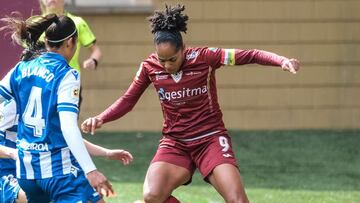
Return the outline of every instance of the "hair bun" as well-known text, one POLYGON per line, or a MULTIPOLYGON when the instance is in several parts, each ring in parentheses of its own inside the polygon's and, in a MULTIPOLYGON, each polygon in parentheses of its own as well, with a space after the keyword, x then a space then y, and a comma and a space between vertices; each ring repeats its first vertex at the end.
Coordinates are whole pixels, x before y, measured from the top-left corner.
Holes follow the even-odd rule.
POLYGON ((155 11, 154 15, 149 18, 151 29, 151 31, 153 34, 159 31, 177 31, 186 33, 187 29, 187 24, 188 16, 181 13, 185 10, 185 6, 180 4, 173 6, 169 6, 165 3, 165 10, 163 11, 155 11))

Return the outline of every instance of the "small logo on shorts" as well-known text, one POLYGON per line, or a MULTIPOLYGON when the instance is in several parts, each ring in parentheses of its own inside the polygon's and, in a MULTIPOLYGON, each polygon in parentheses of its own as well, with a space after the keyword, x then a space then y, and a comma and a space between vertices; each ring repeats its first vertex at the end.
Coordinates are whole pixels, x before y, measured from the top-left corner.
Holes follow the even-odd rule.
POLYGON ((232 155, 227 153, 222 155, 226 158, 232 157, 232 155))
POLYGON ((76 178, 78 175, 78 173, 79 169, 77 167, 73 166, 71 166, 70 171, 76 178))

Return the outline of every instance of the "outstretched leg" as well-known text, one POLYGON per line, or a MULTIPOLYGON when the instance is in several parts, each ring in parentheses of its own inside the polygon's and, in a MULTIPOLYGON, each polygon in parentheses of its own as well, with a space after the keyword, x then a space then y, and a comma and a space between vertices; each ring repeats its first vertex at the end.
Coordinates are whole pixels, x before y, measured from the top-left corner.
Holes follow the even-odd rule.
POLYGON ((147 173, 144 184, 143 193, 145 203, 162 203, 164 202, 169 203, 173 203, 177 200, 170 197, 173 190, 189 181, 191 177, 191 174, 189 170, 179 166, 172 164, 164 162, 153 162, 150 166, 147 173))
POLYGON ((213 172, 211 174, 208 178, 209 181, 224 199, 226 203, 248 203, 249 201, 245 192, 240 175, 238 168, 231 164, 221 164, 214 168, 213 172))

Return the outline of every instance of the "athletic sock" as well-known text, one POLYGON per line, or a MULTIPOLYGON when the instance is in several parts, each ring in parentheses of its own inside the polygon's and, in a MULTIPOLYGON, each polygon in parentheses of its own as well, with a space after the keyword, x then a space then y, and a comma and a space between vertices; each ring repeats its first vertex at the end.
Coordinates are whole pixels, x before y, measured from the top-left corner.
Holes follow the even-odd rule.
POLYGON ((171 196, 162 203, 182 203, 180 201, 173 196, 171 196))

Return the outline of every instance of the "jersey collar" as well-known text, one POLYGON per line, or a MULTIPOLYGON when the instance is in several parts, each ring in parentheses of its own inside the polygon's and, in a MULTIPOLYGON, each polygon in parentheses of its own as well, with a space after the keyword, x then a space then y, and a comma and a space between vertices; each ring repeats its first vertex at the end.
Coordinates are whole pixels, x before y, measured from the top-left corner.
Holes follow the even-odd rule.
POLYGON ((53 52, 45 52, 47 53, 43 54, 43 57, 46 58, 51 58, 60 60, 66 62, 64 63, 68 63, 65 58, 61 55, 57 53, 53 52))

